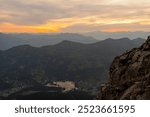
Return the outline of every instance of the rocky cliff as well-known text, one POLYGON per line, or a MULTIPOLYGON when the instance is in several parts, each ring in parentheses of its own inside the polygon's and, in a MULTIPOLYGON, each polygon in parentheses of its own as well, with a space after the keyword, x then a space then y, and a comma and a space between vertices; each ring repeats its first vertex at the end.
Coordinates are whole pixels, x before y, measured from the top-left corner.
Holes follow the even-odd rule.
POLYGON ((138 99, 136 100, 143 99, 150 99, 150 35, 147 40, 141 47, 132 49, 132 50, 127 52, 122 55, 115 58, 110 68, 110 77, 109 81, 101 86, 101 92, 98 97, 99 97, 99 99, 123 99, 128 100, 138 99))

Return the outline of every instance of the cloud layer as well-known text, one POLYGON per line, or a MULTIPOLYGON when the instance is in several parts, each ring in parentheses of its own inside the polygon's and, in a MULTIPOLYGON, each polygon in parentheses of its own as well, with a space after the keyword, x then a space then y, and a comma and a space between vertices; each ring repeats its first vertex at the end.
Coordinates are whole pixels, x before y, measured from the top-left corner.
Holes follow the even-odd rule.
POLYGON ((22 32, 80 32, 100 30, 105 31, 132 31, 139 30, 146 31, 150 31, 150 1, 142 0, 135 1, 127 0, 85 0, 87 1, 79 0, 0 0, 0 32, 19 32, 22 28, 22 32))

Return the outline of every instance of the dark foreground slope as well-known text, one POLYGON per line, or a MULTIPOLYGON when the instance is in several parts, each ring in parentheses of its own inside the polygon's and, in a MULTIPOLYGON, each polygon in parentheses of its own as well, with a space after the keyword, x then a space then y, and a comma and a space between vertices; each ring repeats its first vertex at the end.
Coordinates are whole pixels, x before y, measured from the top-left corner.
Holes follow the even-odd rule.
POLYGON ((139 48, 135 48, 130 51, 125 53, 122 55, 115 58, 110 68, 110 78, 108 83, 102 85, 101 89, 101 93, 99 94, 99 98, 102 99, 150 99, 150 37, 148 37, 147 41, 140 47, 139 48))

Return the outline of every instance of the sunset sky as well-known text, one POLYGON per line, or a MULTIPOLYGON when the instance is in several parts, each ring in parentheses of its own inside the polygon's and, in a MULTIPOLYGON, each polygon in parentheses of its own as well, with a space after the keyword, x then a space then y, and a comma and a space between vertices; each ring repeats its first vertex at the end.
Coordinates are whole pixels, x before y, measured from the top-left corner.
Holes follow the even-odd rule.
POLYGON ((23 33, 21 32, 35 33, 66 32, 80 32, 103 31, 109 32, 132 31, 150 31, 150 0, 0 0, 0 32, 16 32, 23 33))

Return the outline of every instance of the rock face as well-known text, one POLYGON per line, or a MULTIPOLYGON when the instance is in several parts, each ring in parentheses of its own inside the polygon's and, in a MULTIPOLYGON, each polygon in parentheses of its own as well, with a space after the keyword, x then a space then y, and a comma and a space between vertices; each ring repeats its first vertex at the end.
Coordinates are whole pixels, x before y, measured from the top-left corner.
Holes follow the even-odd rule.
POLYGON ((131 51, 127 52, 122 55, 115 58, 110 68, 110 77, 109 81, 101 86, 101 92, 99 95, 99 99, 127 99, 131 100, 138 99, 136 100, 143 99, 150 99, 150 35, 147 40, 141 47, 132 49, 131 51))

